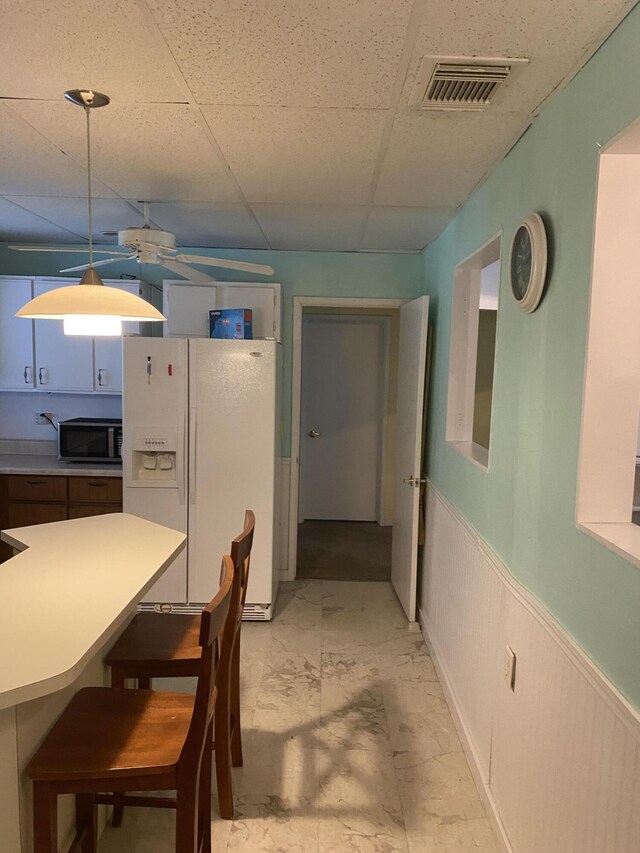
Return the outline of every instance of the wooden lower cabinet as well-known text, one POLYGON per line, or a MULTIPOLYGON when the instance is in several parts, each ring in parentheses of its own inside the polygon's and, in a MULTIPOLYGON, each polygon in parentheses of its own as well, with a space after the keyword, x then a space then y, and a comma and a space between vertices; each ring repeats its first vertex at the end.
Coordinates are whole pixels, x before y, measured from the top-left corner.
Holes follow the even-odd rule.
MULTIPOLYGON (((122 511, 122 477, 95 477, 52 475, 0 475, 0 529, 21 527, 61 520, 99 515, 122 511)), ((12 557, 12 549, 5 543, 0 542, 0 563, 12 557)))

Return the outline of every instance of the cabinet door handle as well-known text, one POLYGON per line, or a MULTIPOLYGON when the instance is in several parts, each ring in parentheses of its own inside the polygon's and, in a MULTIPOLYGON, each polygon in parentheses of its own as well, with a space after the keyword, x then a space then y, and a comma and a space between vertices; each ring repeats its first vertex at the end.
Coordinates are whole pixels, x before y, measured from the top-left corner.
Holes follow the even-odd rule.
POLYGON ((27 483, 30 485, 42 485, 46 484, 46 481, 42 480, 38 480, 36 481, 32 480, 28 480, 27 483))
POLYGON ((106 374, 106 370, 101 368, 97 370, 98 386, 102 387, 107 384, 105 383, 107 382, 103 383, 102 378, 103 380, 103 374, 106 374))
POLYGON ((32 375, 29 374, 33 371, 31 366, 25 366, 23 375, 25 384, 31 384, 32 382, 32 375))
POLYGON ((39 383, 43 385, 48 383, 48 369, 40 367, 38 375, 39 379, 39 383))
POLYGON ((105 482, 89 482, 88 486, 95 487, 106 487, 108 484, 105 482))

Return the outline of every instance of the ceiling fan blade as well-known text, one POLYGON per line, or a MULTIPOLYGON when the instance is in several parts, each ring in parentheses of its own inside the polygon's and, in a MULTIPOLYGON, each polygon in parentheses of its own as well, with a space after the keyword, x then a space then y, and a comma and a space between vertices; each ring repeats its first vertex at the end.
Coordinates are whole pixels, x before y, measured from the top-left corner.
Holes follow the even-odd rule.
POLYGON ((79 271, 87 269, 92 265, 94 268, 115 263, 121 260, 129 260, 135 258, 137 253, 133 253, 125 256, 120 254, 118 257, 109 258, 94 262, 93 264, 86 264, 60 270, 62 273, 79 271))
POLYGON ((271 266, 246 262, 216 258, 212 257, 184 254, 177 254, 174 259, 190 263, 194 263, 219 267, 266 275, 274 275, 274 270, 271 266))
POLYGON ((211 282, 216 281, 216 279, 189 267, 172 259, 166 259, 162 258, 157 262, 159 263, 179 276, 195 282, 211 282))
MULTIPOLYGON (((44 246, 40 245, 36 246, 24 245, 10 245, 8 248, 12 250, 34 252, 51 252, 74 253, 83 253, 87 254, 89 251, 88 245, 86 248, 63 248, 51 246, 44 246)), ((113 250, 101 249, 94 246, 93 248, 93 252, 99 254, 104 254, 121 255, 121 252, 113 250)))

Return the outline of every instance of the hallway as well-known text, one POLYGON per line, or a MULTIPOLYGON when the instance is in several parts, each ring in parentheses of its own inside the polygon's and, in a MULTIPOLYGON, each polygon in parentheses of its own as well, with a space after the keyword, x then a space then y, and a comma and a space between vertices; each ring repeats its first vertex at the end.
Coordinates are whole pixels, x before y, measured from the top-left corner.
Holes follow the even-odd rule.
MULTIPOLYGON (((244 768, 235 771, 236 820, 229 822, 214 818, 212 829, 213 849, 218 853, 387 853, 495 853, 498 849, 478 795, 430 659, 419 634, 407 632, 404 616, 389 584, 324 581, 300 581, 280 585, 277 618, 271 623, 243 623, 244 768)), ((128 809, 122 829, 106 829, 98 853, 168 853, 172 850, 174 815, 170 810, 128 809)))

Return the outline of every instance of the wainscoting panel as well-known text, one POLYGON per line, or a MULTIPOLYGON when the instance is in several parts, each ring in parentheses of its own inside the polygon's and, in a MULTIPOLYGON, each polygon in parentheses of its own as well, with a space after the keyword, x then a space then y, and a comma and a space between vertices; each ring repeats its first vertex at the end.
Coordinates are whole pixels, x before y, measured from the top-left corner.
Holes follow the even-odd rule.
POLYGON ((436 490, 430 484, 427 497, 427 540, 422 567, 421 616, 424 630, 456 712, 469 757, 503 837, 504 847, 518 853, 640 853, 640 717, 536 599, 518 584, 488 547, 436 490), (510 690, 503 677, 507 643, 517 655, 515 691, 510 690))

